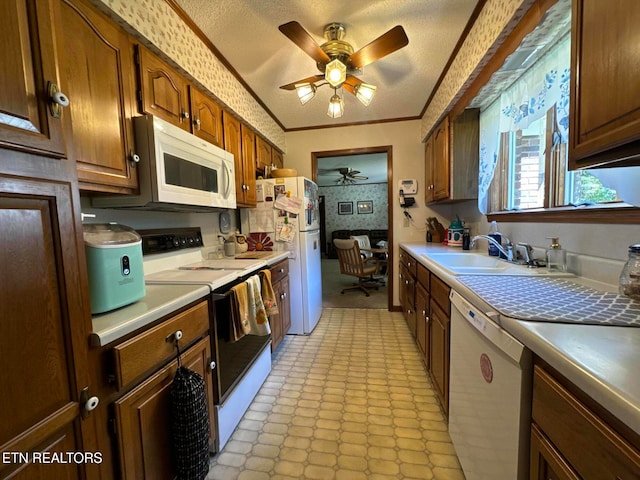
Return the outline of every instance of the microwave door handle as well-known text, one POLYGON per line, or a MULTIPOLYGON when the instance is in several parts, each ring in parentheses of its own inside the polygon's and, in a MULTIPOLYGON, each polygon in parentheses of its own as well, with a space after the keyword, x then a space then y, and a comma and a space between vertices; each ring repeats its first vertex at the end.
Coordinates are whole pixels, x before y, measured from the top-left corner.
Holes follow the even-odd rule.
POLYGON ((226 184, 226 190, 224 195, 225 199, 228 199, 229 197, 231 186, 231 181, 232 181, 230 173, 231 173, 230 169, 228 168, 227 163, 226 161, 222 161, 223 165, 227 179, 226 184))

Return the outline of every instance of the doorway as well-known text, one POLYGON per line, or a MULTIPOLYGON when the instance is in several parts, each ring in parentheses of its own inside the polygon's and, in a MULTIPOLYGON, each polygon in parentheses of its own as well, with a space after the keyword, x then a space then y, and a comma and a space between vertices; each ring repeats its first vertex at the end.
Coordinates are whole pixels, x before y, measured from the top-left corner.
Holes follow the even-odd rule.
MULTIPOLYGON (((340 209, 340 215, 354 215, 350 217, 342 217, 351 219, 354 225, 352 229, 358 229, 356 220, 371 219, 386 217, 386 238, 389 248, 386 270, 387 283, 386 290, 386 304, 387 310, 391 311, 393 307, 393 255, 392 251, 393 239, 392 168, 393 161, 392 154, 392 146, 356 148, 350 149, 312 152, 312 179, 318 184, 320 173, 323 169, 323 160, 329 161, 331 157, 352 157, 355 162, 355 158, 369 155, 373 158, 382 156, 385 160, 382 166, 382 178, 377 182, 386 184, 386 202, 374 202, 368 198, 357 198, 348 202, 339 202, 339 205, 328 205, 326 201, 323 205, 325 212, 325 217, 334 210, 340 209), (384 208, 383 216, 378 208, 384 208), (370 211, 371 217, 366 216, 370 211)), ((366 172, 360 172, 353 175, 350 171, 346 176, 344 171, 336 172, 338 181, 342 175, 346 177, 346 183, 338 183, 338 185, 345 185, 348 189, 351 183, 347 180, 351 177, 362 177, 366 172)), ((332 237, 331 232, 323 231, 321 225, 321 231, 325 236, 323 247, 327 257, 332 243, 332 237)), ((355 299, 356 292, 344 294, 355 299)), ((374 229, 379 235, 381 228, 374 229)), ((355 186, 361 178, 352 183, 355 186)), ((345 164, 345 168, 350 166, 345 164)))

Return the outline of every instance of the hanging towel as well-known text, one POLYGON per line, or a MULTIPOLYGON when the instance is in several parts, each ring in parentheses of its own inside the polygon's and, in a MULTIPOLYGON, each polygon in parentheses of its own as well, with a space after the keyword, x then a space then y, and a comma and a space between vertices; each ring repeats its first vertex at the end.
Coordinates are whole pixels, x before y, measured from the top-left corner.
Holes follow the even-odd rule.
POLYGON ((232 343, 237 341, 245 335, 250 333, 251 329, 249 319, 249 313, 248 290, 246 281, 239 284, 231 288, 231 295, 230 299, 231 303, 231 314, 230 318, 231 326, 230 330, 231 336, 230 340, 232 343))
POLYGON ((261 291, 263 303, 268 316, 274 315, 279 313, 275 295, 272 284, 271 279, 271 270, 266 269, 259 272, 261 280, 262 291, 261 291))
POLYGON ((261 336, 265 336, 271 334, 267 314, 261 296, 261 283, 258 275, 253 275, 247 279, 246 283, 247 283, 249 311, 249 320, 250 330, 249 334, 261 336))

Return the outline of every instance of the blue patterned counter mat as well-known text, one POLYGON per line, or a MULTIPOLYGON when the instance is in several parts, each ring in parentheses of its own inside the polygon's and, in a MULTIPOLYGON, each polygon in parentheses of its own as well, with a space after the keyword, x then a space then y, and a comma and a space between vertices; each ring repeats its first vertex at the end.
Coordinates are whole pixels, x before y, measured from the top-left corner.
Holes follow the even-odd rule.
POLYGON ((612 325, 640 327, 640 302, 613 293, 596 290, 564 279, 545 277, 499 276, 463 276, 456 277, 502 315, 523 320, 563 323, 578 323, 600 325, 612 325))

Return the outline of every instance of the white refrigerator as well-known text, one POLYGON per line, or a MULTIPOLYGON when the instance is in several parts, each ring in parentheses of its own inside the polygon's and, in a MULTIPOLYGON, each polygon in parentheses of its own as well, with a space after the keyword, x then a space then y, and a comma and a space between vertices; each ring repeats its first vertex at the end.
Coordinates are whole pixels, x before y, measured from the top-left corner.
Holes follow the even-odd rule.
POLYGON ((322 312, 321 251, 319 227, 319 208, 318 187, 314 182, 304 177, 291 177, 258 180, 256 185, 257 207, 250 209, 241 209, 241 222, 242 232, 248 236, 247 241, 250 250, 289 251, 289 267, 291 322, 290 334, 307 335, 312 332, 320 318, 322 312))

